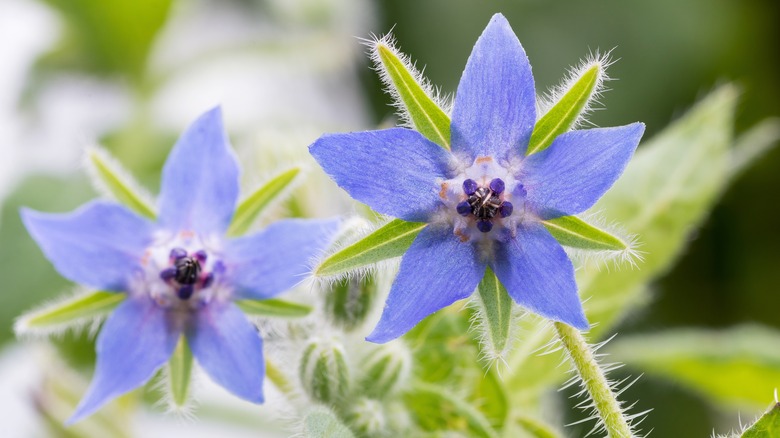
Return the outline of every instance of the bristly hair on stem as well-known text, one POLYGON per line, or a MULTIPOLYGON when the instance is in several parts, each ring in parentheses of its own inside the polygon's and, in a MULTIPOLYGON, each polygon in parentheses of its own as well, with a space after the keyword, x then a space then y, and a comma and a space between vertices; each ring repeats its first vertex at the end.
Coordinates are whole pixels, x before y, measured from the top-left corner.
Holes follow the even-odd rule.
POLYGON ((598 344, 590 346, 579 331, 561 322, 553 322, 554 327, 563 348, 574 365, 573 376, 560 390, 566 389, 578 383, 582 389, 572 397, 587 395, 587 399, 576 406, 591 413, 588 417, 570 424, 569 426, 596 420, 596 423, 586 436, 601 432, 605 432, 610 438, 637 438, 641 436, 634 430, 651 410, 647 410, 634 414, 627 414, 636 404, 626 405, 618 400, 619 396, 639 379, 641 375, 633 379, 627 378, 620 381, 609 381, 606 376, 609 372, 619 368, 623 365, 618 363, 601 364, 599 360, 605 356, 597 353, 611 338, 598 344))

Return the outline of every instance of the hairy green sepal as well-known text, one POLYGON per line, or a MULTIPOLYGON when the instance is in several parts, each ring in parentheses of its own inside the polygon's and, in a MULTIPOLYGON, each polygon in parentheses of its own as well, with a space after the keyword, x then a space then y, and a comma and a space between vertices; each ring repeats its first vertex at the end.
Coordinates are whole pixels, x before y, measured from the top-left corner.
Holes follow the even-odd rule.
POLYGON ((408 222, 399 219, 395 219, 362 239, 327 257, 314 271, 315 275, 322 277, 335 276, 342 274, 388 259, 401 256, 409 247, 419 232, 427 225, 426 223, 408 222))
POLYGON ((227 232, 228 236, 236 237, 245 234, 258 216, 293 183, 302 170, 300 167, 293 167, 275 176, 241 202, 236 210, 229 228, 227 232))
POLYGON ((509 346, 511 338, 512 307, 513 301, 492 270, 487 268, 484 276, 478 286, 478 295, 479 313, 484 330, 483 343, 482 347, 489 359, 495 359, 503 356, 509 346))
POLYGON ((138 186, 127 171, 121 168, 118 162, 109 155, 106 151, 98 149, 94 149, 88 152, 88 164, 99 181, 108 192, 120 203, 139 214, 145 217, 152 219, 156 217, 154 210, 144 198, 134 187, 138 186))
POLYGON ((380 43, 375 46, 375 54, 379 61, 378 66, 384 74, 383 78, 393 89, 400 105, 404 108, 416 130, 430 140, 446 149, 450 149, 450 120, 447 114, 443 111, 415 78, 415 74, 411 72, 393 49, 386 45, 380 43))
POLYGON ((312 308, 302 304, 276 299, 255 300, 249 299, 235 301, 241 310, 248 315, 268 317, 275 317, 292 318, 305 317, 311 313, 312 308))
POLYGON ((565 216, 557 218, 543 221, 545 227, 561 245, 582 249, 593 250, 602 250, 623 251, 629 249, 629 244, 617 237, 612 235, 601 229, 597 228, 581 219, 575 216, 565 216))
POLYGON ((759 418, 759 420, 743 432, 740 438, 771 438, 780 436, 780 404, 776 400, 770 409, 759 418))
POLYGON ((69 299, 29 313, 21 317, 16 324, 15 329, 18 334, 40 330, 55 329, 81 323, 87 320, 107 314, 126 298, 126 294, 103 291, 97 291, 92 293, 81 294, 69 299))
POLYGON ((182 335, 168 363, 168 376, 171 394, 171 401, 174 406, 178 408, 185 407, 190 397, 193 357, 192 353, 188 345, 186 338, 182 335))
POLYGON ((527 151, 527 155, 542 151, 551 145, 555 138, 571 129, 574 125, 595 91, 601 72, 598 64, 586 70, 561 98, 536 124, 532 133, 527 151))
POLYGON ((345 426, 334 412, 324 406, 319 406, 312 409, 305 417, 303 422, 304 436, 308 438, 354 438, 354 434, 345 426))

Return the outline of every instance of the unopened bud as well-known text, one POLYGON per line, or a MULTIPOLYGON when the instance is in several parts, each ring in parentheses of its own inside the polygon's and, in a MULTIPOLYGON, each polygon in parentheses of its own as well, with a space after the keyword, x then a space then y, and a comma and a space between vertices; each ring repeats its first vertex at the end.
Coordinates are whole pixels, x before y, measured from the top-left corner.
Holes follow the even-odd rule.
POLYGON ((358 432, 358 436, 374 437, 386 435, 388 431, 387 426, 387 421, 382 404, 377 400, 363 397, 358 399, 350 408, 347 414, 347 421, 353 431, 358 432))
POLYGON ((371 309, 376 295, 377 286, 373 274, 361 279, 355 278, 340 281, 333 286, 331 291, 326 296, 325 307, 328 317, 333 323, 346 330, 351 330, 357 327, 364 322, 371 309))
POLYGON ((411 355, 405 344, 400 341, 390 343, 376 347, 362 362, 362 377, 360 381, 361 394, 377 398, 382 398, 395 392, 405 384, 411 368, 411 355))
POLYGON ((349 388, 349 371, 343 347, 336 341, 312 340, 304 351, 299 370, 300 378, 303 386, 308 395, 314 400, 324 403, 334 403, 345 396, 349 388))

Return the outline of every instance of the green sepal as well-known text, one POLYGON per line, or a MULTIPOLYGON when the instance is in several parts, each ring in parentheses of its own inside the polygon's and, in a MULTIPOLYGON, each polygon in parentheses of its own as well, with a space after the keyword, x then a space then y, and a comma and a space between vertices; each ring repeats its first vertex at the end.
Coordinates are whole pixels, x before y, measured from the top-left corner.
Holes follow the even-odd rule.
POLYGON ((350 371, 346 360, 346 356, 342 345, 335 341, 329 341, 313 339, 304 350, 299 367, 299 375, 303 388, 312 400, 328 404, 332 404, 342 401, 349 391, 350 386, 350 371))
POLYGON ((391 93, 397 101, 398 106, 406 110, 406 114, 416 130, 428 139, 446 149, 450 150, 450 118, 432 98, 417 78, 421 76, 403 61, 402 56, 383 40, 376 43, 373 55, 381 76, 386 85, 391 88, 391 93))
POLYGON ((579 249, 594 250, 624 251, 630 249, 630 244, 615 236, 603 230, 598 228, 575 216, 565 216, 557 218, 541 221, 545 227, 561 245, 579 249))
POLYGON ((249 229, 255 220, 269 205, 281 195, 285 193, 286 189, 294 182, 302 170, 300 167, 294 167, 276 175, 255 191, 238 205, 230 225, 227 232, 228 236, 235 237, 245 234, 249 229))
POLYGON ((308 412, 303 421, 304 436, 307 438, 354 438, 354 435, 347 426, 345 426, 335 413, 326 407, 318 406, 308 412))
POLYGON ((774 403, 767 412, 766 412, 751 426, 744 431, 740 437, 741 438, 775 438, 780 436, 780 402, 777 402, 777 397, 774 403))
POLYGON ((156 215, 154 210, 149 203, 136 187, 141 187, 134 180, 129 172, 121 167, 118 161, 111 156, 107 151, 97 148, 88 150, 87 163, 93 174, 97 179, 97 183, 117 201, 137 213, 150 219, 155 219, 156 215))
POLYGON ((310 314, 312 310, 311 307, 301 304, 278 299, 267 299, 261 300, 245 299, 234 302, 245 313, 254 316, 272 317, 295 318, 304 317, 310 314))
POLYGON ((409 247, 419 232, 425 227, 428 223, 407 222, 399 219, 395 219, 358 241, 329 256, 315 269, 314 274, 320 277, 334 276, 350 272, 375 263, 388 259, 401 256, 409 247))
POLYGON ((349 278, 336 282, 326 294, 325 299, 325 313, 334 324, 348 331, 353 330, 362 324, 371 311, 377 292, 377 283, 374 275, 369 275, 362 278, 349 278))
POLYGON ((411 354, 403 342, 399 341, 375 347, 375 349, 359 362, 362 369, 362 375, 358 382, 358 389, 360 394, 378 399, 383 399, 399 391, 405 384, 412 366, 412 359, 411 354))
POLYGON ((79 324, 87 320, 105 315, 115 308, 127 297, 122 293, 102 291, 97 291, 78 295, 68 299, 22 315, 17 321, 14 328, 17 334, 42 331, 56 330, 61 328, 79 324))
POLYGON ((511 343, 512 321, 512 309, 513 301, 493 271, 488 267, 483 278, 478 286, 478 317, 482 327, 483 335, 480 347, 488 360, 493 360, 504 357, 511 343))
POLYGON ((186 406, 190 398, 191 390, 193 356, 185 337, 181 336, 177 345, 168 363, 168 376, 169 386, 171 393, 171 403, 177 408, 182 408, 186 406))
POLYGON ((548 112, 543 115, 536 124, 532 133, 527 150, 526 156, 543 150, 550 146, 556 137, 568 131, 573 127, 596 90, 602 73, 600 64, 595 64, 582 73, 580 77, 574 82, 568 90, 548 112))

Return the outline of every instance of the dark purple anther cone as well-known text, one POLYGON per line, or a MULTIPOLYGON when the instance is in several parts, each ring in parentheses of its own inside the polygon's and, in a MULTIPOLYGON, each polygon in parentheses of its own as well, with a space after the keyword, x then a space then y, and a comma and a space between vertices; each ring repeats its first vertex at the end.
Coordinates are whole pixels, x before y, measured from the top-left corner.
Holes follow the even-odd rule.
POLYGON ((504 201, 499 209, 499 212, 502 218, 503 218, 507 217, 511 215, 513 211, 513 204, 507 201, 504 201))
POLYGON ((167 268, 161 271, 160 274, 160 278, 165 281, 168 281, 174 278, 176 274, 176 268, 170 267, 172 268, 167 268))
POLYGON ((197 258, 200 263, 205 263, 207 259, 207 254, 204 250, 200 250, 194 253, 195 258, 197 258))
POLYGON ((186 300, 190 298, 193 294, 194 292, 194 287, 191 285, 185 285, 183 286, 177 290, 177 296, 182 300, 186 300))
POLYGON ((478 188, 477 182, 471 179, 466 179, 463 183, 463 189, 466 195, 471 195, 475 193, 478 188))
POLYGON ((170 258, 174 260, 177 260, 187 256, 187 251, 181 248, 173 248, 170 253, 170 258))
POLYGON ((499 178, 495 178, 490 182, 489 187, 496 195, 502 194, 505 188, 505 184, 503 180, 499 178))
POLYGON ((471 212, 472 208, 468 201, 464 201, 462 202, 461 202, 457 205, 456 209, 459 214, 463 216, 467 216, 472 213, 471 212))
POLYGON ((490 232, 493 226, 492 222, 488 220, 482 220, 477 222, 477 227, 481 232, 485 233, 490 232))

